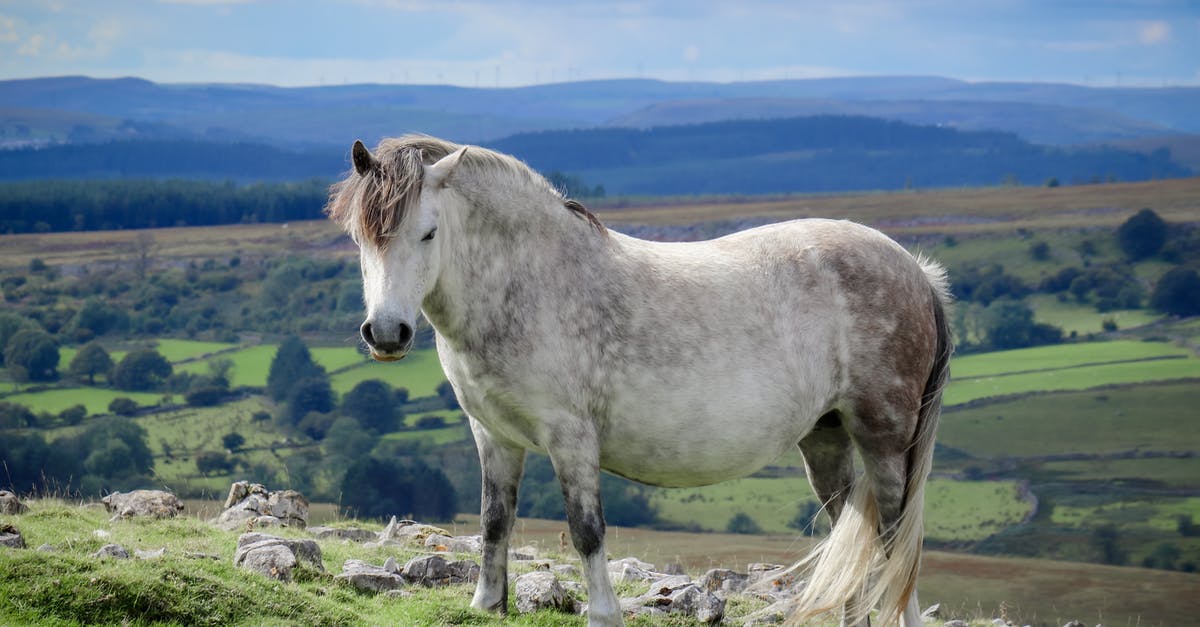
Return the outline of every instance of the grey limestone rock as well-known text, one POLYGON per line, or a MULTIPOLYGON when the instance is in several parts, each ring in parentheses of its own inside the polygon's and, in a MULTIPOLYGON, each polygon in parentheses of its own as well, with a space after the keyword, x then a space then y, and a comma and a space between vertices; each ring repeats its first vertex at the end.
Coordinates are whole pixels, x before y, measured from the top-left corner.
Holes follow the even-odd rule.
POLYGON ((0 546, 12 548, 27 548, 23 537, 17 528, 9 524, 0 525, 0 546))
POLYGON ((553 573, 546 571, 535 571, 519 576, 515 583, 515 604, 520 613, 530 613, 545 609, 550 609, 570 613, 574 613, 574 599, 563 587, 553 573))
POLYGON ((14 493, 6 490, 0 490, 0 515, 19 515, 24 513, 28 510, 27 506, 22 503, 14 493))
POLYGON ((101 499, 108 513, 112 514, 111 521, 136 517, 169 518, 177 516, 184 509, 184 505, 178 497, 168 492, 157 490, 135 490, 127 493, 115 492, 101 499))

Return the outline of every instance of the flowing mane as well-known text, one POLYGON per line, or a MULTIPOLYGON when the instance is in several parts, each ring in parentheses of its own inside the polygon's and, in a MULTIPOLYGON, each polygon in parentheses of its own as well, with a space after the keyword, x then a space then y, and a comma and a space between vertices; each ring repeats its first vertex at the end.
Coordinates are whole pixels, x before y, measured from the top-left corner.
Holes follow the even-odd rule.
MULTIPOLYGON (((378 160, 378 166, 364 175, 352 168, 347 177, 331 186, 325 213, 336 222, 358 243, 371 243, 382 250, 399 229, 406 216, 419 201, 424 175, 424 165, 432 164, 460 148, 458 144, 423 135, 407 135, 382 139, 373 152, 378 160)), ((608 233, 599 219, 578 201, 567 199, 544 178, 518 159, 472 145, 464 155, 461 167, 472 172, 513 179, 552 195, 560 200, 563 207, 585 220, 600 233, 608 233)))

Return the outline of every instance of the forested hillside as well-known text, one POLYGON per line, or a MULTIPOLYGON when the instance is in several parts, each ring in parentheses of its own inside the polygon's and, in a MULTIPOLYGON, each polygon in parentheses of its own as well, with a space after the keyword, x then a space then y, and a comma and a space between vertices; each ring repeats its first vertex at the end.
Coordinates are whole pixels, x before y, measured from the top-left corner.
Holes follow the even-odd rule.
POLYGON ((967 131, 853 116, 816 116, 775 120, 746 120, 642 129, 595 129, 521 134, 491 143, 492 147, 518 156, 540 170, 563 170, 604 186, 607 194, 722 194, 841 191, 1008 184, 1042 184, 1052 179, 1063 184, 1116 180, 1128 181, 1185 176, 1191 172, 1171 160, 1169 151, 1161 150, 1148 155, 1109 147, 1067 149, 1033 145, 1010 133, 967 131))

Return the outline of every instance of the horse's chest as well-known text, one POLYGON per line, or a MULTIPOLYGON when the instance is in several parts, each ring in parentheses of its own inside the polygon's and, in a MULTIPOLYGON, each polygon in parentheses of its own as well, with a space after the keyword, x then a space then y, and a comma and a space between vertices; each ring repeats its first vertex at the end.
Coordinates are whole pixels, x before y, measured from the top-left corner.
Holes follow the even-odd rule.
POLYGON ((472 418, 482 423, 494 437, 528 449, 541 450, 543 446, 541 430, 520 401, 514 396, 511 384, 496 370, 481 360, 452 352, 439 346, 439 353, 446 376, 458 392, 460 405, 472 418))

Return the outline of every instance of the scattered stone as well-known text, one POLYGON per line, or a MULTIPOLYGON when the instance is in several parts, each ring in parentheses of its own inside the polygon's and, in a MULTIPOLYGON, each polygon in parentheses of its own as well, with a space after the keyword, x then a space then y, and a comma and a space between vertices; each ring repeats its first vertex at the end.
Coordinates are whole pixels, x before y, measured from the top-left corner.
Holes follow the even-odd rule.
MULTIPOLYGON (((509 559, 516 561, 532 561, 537 559, 536 554, 532 550, 528 552, 522 552, 521 549, 509 551, 509 559)), ((531 549, 531 547, 524 547, 527 549, 531 549)))
POLYGON ((481 535, 467 536, 448 536, 437 534, 430 534, 424 542, 424 547, 437 551, 442 551, 456 553, 471 553, 478 554, 482 553, 482 548, 483 544, 481 535))
POLYGON ((41 552, 55 552, 58 550, 54 546, 48 543, 44 543, 35 549, 36 551, 41 552))
POLYGON ((655 572, 655 567, 653 564, 645 562, 635 557, 627 557, 617 560, 610 560, 608 566, 610 570, 621 565, 630 565, 644 571, 651 572, 655 572))
POLYGON ((957 619, 953 619, 948 621, 943 624, 943 627, 969 627, 969 623, 965 621, 957 619))
POLYGON ((25 513, 28 509, 27 506, 20 502, 17 496, 12 492, 5 490, 0 490, 0 515, 17 515, 25 513))
POLYGON ((1013 625, 1008 621, 1001 618, 996 618, 991 621, 993 626, 998 627, 1010 627, 1013 625))
POLYGON ((554 564, 550 570, 556 575, 564 578, 577 580, 581 578, 581 574, 578 568, 571 564, 554 564))
POLYGON ((237 549, 234 556, 234 565, 286 582, 292 581, 292 571, 297 565, 302 563, 324 573, 321 551, 319 546, 314 540, 296 540, 283 538, 261 533, 246 533, 239 536, 237 549))
POLYGON ((222 557, 218 555, 200 552, 185 552, 183 557, 190 559, 210 559, 215 561, 219 561, 222 557))
POLYGON ((378 536, 380 545, 390 541, 411 545, 423 546, 430 535, 451 536, 451 532, 438 527, 422 524, 415 521, 405 519, 399 520, 394 515, 390 522, 378 536))
POLYGON ((710 592, 727 594, 741 592, 745 590, 749 583, 750 578, 749 574, 741 574, 729 569, 716 568, 710 570, 701 576, 697 584, 701 589, 710 592))
POLYGON ((117 520, 143 516, 159 519, 176 517, 184 508, 183 502, 173 494, 159 490, 136 490, 127 493, 115 492, 100 499, 108 513, 112 514, 111 520, 117 520))
POLYGON ((296 556, 285 545, 273 544, 255 548, 240 554, 240 559, 235 561, 235 565, 240 567, 286 583, 292 581, 292 572, 297 564, 296 556))
POLYGON ((97 552, 91 555, 97 558, 105 558, 109 557, 119 559, 129 559, 130 556, 127 550, 123 547, 117 544, 106 544, 100 548, 97 552))
POLYGON ((426 555, 416 557, 408 561, 401 570, 401 574, 407 581, 420 584, 427 587, 432 587, 453 584, 474 582, 478 580, 479 572, 479 565, 467 559, 448 563, 441 555, 426 555))
POLYGON ((308 532, 318 539, 337 539, 360 543, 378 539, 378 532, 367 529, 357 527, 343 528, 337 528, 321 526, 307 528, 308 532))
POLYGON ((343 581, 355 589, 366 592, 379 593, 397 590, 403 587, 406 581, 395 567, 395 562, 390 558, 382 567, 373 565, 361 560, 346 560, 343 566, 343 572, 335 576, 335 580, 343 581))
POLYGON ((389 598, 406 598, 414 596, 412 592, 407 590, 399 589, 395 589, 391 590, 387 590, 382 593, 384 597, 389 598))
POLYGON ((135 549, 134 556, 140 559, 155 559, 163 557, 166 552, 166 547, 155 550, 147 550, 135 549))
POLYGON ((224 510, 212 523, 229 531, 257 527, 272 527, 283 526, 303 528, 307 526, 309 503, 303 495, 293 490, 285 490, 272 492, 262 485, 241 481, 232 484, 226 501, 224 510))
POLYGON ((725 600, 699 587, 684 576, 670 576, 655 583, 647 593, 635 599, 624 601, 623 606, 636 611, 640 608, 650 608, 651 613, 664 612, 681 614, 709 624, 718 624, 724 618, 725 600))
POLYGON ((646 570, 628 562, 622 561, 609 562, 608 569, 611 578, 613 582, 646 582, 651 581, 661 576, 661 573, 655 573, 650 570, 646 570))
POLYGON ((537 571, 523 574, 517 578, 515 585, 515 603, 519 613, 530 613, 545 609, 550 609, 570 613, 574 612, 574 599, 562 586, 554 574, 546 571, 537 571))
POLYGON ((94 536, 101 539, 105 539, 111 536, 111 533, 106 530, 102 529, 97 529, 92 532, 94 536))
POLYGON ((4 524, 0 526, 0 546, 12 548, 27 548, 24 539, 18 529, 10 524, 4 524))
POLYGON ((663 567, 662 572, 669 575, 686 575, 686 572, 682 565, 678 563, 668 563, 663 567))
POLYGON ((1072 620, 1067 623, 1062 626, 1064 627, 1087 627, 1085 624, 1077 620, 1072 620))

